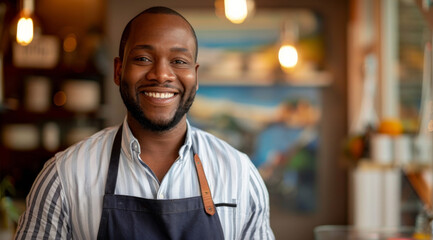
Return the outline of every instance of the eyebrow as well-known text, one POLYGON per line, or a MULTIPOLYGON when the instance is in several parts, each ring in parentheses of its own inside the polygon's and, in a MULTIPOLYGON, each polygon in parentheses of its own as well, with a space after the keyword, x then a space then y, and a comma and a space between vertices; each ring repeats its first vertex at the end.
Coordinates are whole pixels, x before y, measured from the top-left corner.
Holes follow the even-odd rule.
POLYGON ((188 52, 188 49, 186 48, 178 47, 177 47, 170 48, 170 51, 175 52, 188 52))
MULTIPOLYGON (((153 46, 145 44, 146 45, 137 45, 132 48, 131 51, 132 52, 136 50, 145 49, 150 50, 154 50, 155 48, 153 46)), ((169 49, 171 50, 169 51, 174 52, 183 52, 187 53, 189 52, 187 48, 179 47, 173 47, 169 49)))
POLYGON ((134 51, 132 50, 142 49, 146 49, 153 50, 154 48, 153 46, 149 45, 138 45, 134 46, 131 50, 134 51))

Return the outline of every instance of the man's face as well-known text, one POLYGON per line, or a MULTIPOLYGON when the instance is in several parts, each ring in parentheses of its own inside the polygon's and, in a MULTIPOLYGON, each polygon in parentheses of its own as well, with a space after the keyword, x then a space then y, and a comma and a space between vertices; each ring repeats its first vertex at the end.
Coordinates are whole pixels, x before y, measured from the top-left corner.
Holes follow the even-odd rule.
POLYGON ((121 95, 131 117, 135 118, 144 128, 154 131, 166 131, 177 125, 185 116, 193 102, 198 85, 197 80, 197 73, 198 65, 194 60, 196 48, 192 33, 187 23, 180 16, 164 14, 144 14, 134 20, 126 46, 122 63, 119 58, 115 58, 115 83, 120 86, 121 95))

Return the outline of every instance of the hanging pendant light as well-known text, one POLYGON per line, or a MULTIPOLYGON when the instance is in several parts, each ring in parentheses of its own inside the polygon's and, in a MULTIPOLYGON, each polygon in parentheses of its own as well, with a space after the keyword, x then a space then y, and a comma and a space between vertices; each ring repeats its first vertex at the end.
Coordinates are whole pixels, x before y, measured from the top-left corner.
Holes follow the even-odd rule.
POLYGON ((298 39, 298 28, 297 24, 293 21, 285 21, 282 26, 280 38, 280 48, 278 52, 278 57, 281 68, 285 71, 289 71, 295 67, 298 63, 299 57, 298 52, 295 46, 298 39))
POLYGON ((279 50, 278 56, 280 64, 283 68, 291 68, 295 67, 298 61, 298 54, 296 49, 293 45, 285 44, 286 45, 282 45, 279 50))
POLYGON ((225 0, 224 3, 225 17, 233 23, 238 24, 243 23, 246 18, 248 14, 247 4, 247 0, 225 0))
POLYGON ((216 0, 215 3, 215 8, 218 16, 219 15, 223 15, 231 22, 235 24, 240 24, 244 22, 247 18, 248 17, 252 15, 255 9, 255 4, 254 0, 216 0))
POLYGON ((21 45, 25 46, 31 43, 33 39, 34 35, 34 25, 32 17, 34 10, 34 0, 23 0, 23 7, 19 14, 19 19, 17 24, 16 41, 21 45))

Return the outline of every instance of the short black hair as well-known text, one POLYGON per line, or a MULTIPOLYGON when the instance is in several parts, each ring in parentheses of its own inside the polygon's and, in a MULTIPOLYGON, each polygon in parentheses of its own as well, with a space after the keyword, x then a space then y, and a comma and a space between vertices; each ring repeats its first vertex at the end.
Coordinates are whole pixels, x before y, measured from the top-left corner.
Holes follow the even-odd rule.
POLYGON ((135 19, 143 14, 165 14, 176 15, 182 18, 189 26, 194 38, 196 50, 195 48, 195 61, 197 60, 198 52, 198 42, 196 34, 193 27, 192 26, 186 18, 176 11, 170 8, 161 6, 155 6, 157 7, 152 7, 145 10, 140 13, 130 20, 125 27, 122 33, 121 39, 119 47, 119 55, 120 59, 123 59, 124 52, 126 43, 129 37, 132 23, 135 19))

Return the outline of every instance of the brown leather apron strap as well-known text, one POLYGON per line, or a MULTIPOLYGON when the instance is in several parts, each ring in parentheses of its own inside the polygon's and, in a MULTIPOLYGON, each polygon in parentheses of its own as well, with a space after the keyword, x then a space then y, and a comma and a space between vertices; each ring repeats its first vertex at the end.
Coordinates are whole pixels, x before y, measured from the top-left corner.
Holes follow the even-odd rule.
POLYGON ((198 176, 199 183, 200 185, 201 195, 206 213, 212 216, 213 215, 215 214, 215 206, 213 202, 212 197, 206 177, 203 168, 201 161, 197 154, 194 155, 194 160, 198 176))

